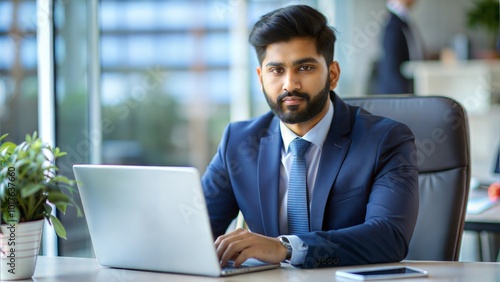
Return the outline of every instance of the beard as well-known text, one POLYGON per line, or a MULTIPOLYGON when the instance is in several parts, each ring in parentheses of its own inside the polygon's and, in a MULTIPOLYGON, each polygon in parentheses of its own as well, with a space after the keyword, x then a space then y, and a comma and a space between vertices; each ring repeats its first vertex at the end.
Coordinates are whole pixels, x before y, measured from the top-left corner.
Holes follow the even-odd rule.
POLYGON ((277 97, 276 101, 272 101, 263 87, 264 95, 269 106, 273 113, 283 122, 289 124, 293 124, 305 122, 317 116, 324 108, 329 98, 330 90, 330 81, 327 79, 324 87, 316 96, 312 97, 308 93, 296 91, 288 92, 288 91, 281 94, 277 97), (300 110, 300 105, 289 105, 284 108, 283 103, 283 99, 288 96, 293 97, 293 96, 302 98, 306 104, 304 109, 300 110))

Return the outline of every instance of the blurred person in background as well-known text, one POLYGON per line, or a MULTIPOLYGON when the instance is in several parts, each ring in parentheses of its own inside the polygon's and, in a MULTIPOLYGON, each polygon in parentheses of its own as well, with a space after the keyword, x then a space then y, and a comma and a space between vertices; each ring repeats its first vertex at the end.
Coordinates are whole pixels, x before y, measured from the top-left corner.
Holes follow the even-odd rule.
POLYGON ((384 30, 382 44, 382 52, 381 57, 377 63, 376 70, 375 94, 402 94, 413 93, 413 81, 402 74, 401 67, 404 62, 424 59, 423 45, 417 31, 411 24, 408 17, 411 9, 417 0, 387 0, 387 7, 389 14, 387 22, 384 30))

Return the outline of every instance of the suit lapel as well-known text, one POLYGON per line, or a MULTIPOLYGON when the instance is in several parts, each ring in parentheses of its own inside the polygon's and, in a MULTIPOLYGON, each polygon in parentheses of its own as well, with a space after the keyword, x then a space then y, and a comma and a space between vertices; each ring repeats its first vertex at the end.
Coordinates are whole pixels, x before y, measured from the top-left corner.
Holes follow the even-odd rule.
POLYGON ((344 136, 351 131, 350 111, 346 104, 332 92, 332 98, 334 106, 334 115, 329 132, 323 145, 321 157, 312 198, 310 220, 311 231, 317 231, 322 229, 323 222, 326 203, 329 195, 349 148, 351 143, 351 139, 344 136))
POLYGON ((258 171, 259 187, 258 187, 263 226, 265 235, 275 237, 279 236, 279 180, 281 159, 281 153, 282 141, 279 128, 279 121, 275 116, 271 122, 266 136, 261 138, 258 159, 258 171))
MULTIPOLYGON (((321 230, 324 217, 324 213, 327 200, 333 185, 347 153, 352 140, 345 136, 350 132, 351 128, 350 112, 348 106, 332 92, 331 97, 335 108, 333 120, 327 137, 323 145, 322 154, 315 183, 315 187, 312 198, 310 221, 311 227, 311 231, 321 230)), ((282 141, 279 129, 279 121, 275 116, 271 122, 267 132, 269 134, 261 139, 258 156, 258 188, 262 218, 262 222, 265 235, 275 237, 279 235, 279 178, 280 170, 282 141)))

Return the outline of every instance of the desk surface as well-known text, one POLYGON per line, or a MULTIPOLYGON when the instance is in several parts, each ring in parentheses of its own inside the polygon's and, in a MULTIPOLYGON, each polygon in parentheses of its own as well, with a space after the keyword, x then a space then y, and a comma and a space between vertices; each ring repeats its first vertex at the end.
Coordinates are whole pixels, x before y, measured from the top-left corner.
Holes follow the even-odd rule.
POLYGON ((498 204, 486 210, 479 214, 473 214, 475 215, 467 214, 466 216, 464 229, 466 230, 481 231, 500 232, 500 205, 498 204))
MULTIPOLYGON (((500 232, 500 204, 496 204, 496 205, 478 214, 467 214, 466 216, 464 229, 467 230, 477 231, 481 231, 500 232)), ((469 197, 487 197, 487 190, 483 189, 477 189, 475 190, 471 190, 469 197)))
MULTIPOLYGON (((84 258, 50 257, 39 256, 33 281, 47 282, 60 281, 84 282, 91 281, 97 282, 130 281, 181 281, 185 282, 198 281, 292 281, 356 281, 347 279, 335 278, 335 271, 348 268, 360 268, 360 266, 355 267, 329 268, 306 270, 297 269, 285 264, 281 268, 260 272, 237 275, 224 278, 218 278, 184 275, 128 270, 105 268, 100 266, 95 259, 84 258)), ((423 269, 429 271, 429 277, 420 279, 398 279, 393 281, 452 281, 456 282, 467 281, 496 282, 500 281, 500 263, 454 262, 436 262, 408 261, 404 262, 384 265, 406 265, 423 269)))

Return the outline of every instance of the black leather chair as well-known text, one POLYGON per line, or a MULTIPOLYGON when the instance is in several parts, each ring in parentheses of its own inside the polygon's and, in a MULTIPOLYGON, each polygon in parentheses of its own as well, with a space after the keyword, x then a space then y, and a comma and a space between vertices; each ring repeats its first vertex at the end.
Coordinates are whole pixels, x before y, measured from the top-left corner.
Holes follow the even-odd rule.
POLYGON ((361 107, 374 114, 384 116, 398 121, 407 124, 416 136, 417 154, 415 158, 419 168, 420 209, 416 226, 410 245, 409 252, 406 259, 417 260, 458 261, 461 241, 464 225, 470 180, 470 158, 468 122, 466 114, 461 105, 450 98, 430 96, 392 96, 373 96, 354 98, 343 98, 348 104, 361 107))

